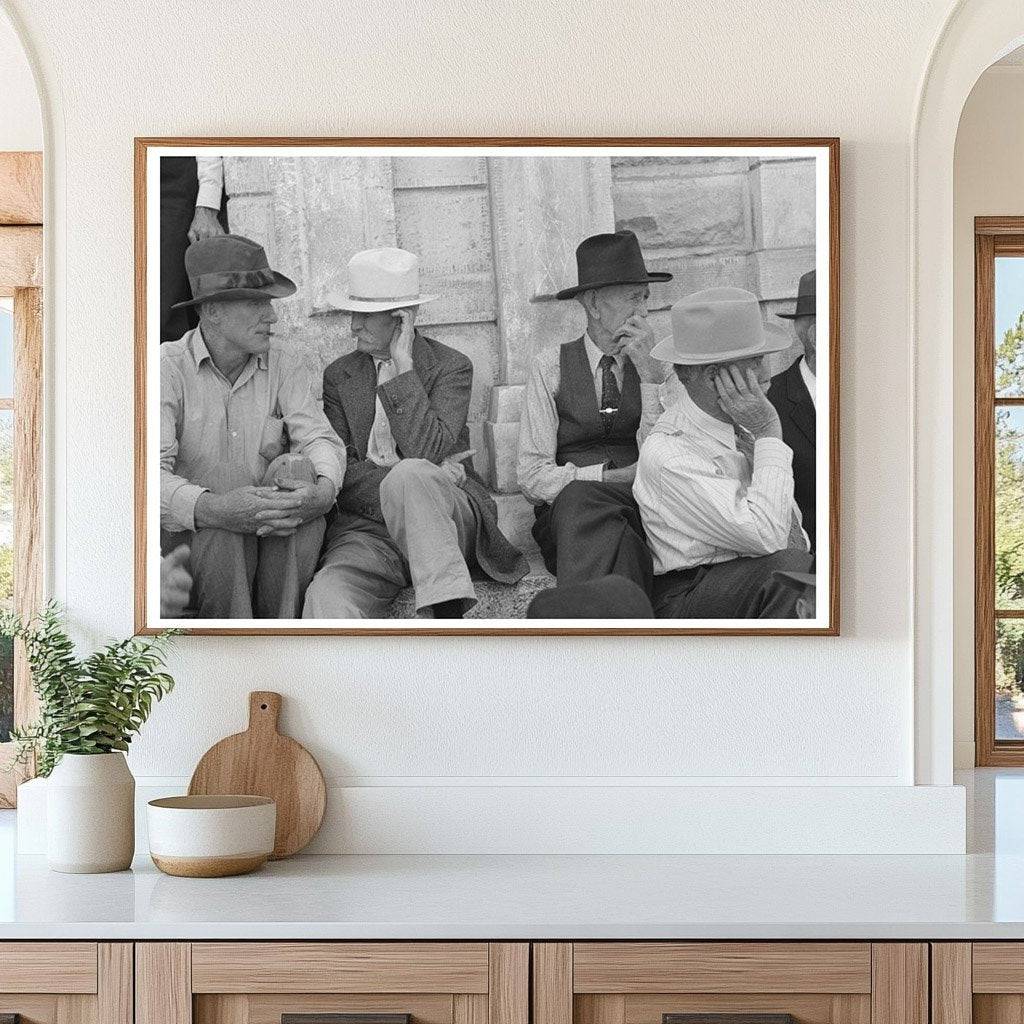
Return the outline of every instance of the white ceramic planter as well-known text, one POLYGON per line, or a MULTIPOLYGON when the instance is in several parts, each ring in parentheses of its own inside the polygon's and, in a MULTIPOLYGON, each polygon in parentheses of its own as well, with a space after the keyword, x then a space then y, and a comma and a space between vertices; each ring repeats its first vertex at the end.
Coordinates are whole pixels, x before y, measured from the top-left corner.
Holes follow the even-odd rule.
POLYGON ((134 803, 135 781, 121 752, 91 755, 64 755, 47 780, 47 862, 51 870, 70 873, 99 873, 125 870, 130 866, 134 853, 134 803))

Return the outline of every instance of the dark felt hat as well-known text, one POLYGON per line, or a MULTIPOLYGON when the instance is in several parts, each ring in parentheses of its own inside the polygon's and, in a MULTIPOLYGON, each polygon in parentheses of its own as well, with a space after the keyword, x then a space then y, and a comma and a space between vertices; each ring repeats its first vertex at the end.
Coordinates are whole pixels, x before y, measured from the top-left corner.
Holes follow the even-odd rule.
POLYGON ((670 281, 673 275, 665 272, 647 272, 638 240, 634 232, 626 230, 595 235, 581 242, 576 251, 578 274, 578 285, 560 290, 556 294, 556 299, 568 299, 588 290, 610 286, 670 281))
POLYGON ((805 316, 816 316, 816 271, 813 270, 801 276, 799 283, 796 310, 791 314, 777 314, 780 318, 792 320, 805 316))
POLYGON ((199 304, 206 301, 216 301, 288 297, 296 291, 296 286, 291 280, 270 268, 264 248, 250 239, 239 235, 225 234, 201 239, 189 246, 185 254, 184 260, 193 298, 172 305, 175 309, 199 304))

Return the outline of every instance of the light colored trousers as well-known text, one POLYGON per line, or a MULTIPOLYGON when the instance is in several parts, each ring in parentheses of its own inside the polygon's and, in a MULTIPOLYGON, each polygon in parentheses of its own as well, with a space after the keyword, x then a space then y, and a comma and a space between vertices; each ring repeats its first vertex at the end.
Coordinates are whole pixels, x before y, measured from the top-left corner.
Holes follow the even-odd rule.
POLYGON ((445 601, 464 600, 464 611, 477 602, 469 567, 474 562, 477 528, 471 501, 441 467, 422 459, 403 459, 388 472, 380 486, 380 500, 385 525, 342 511, 329 526, 319 568, 305 594, 304 619, 384 618, 401 588, 413 584, 417 610, 445 601))
MULTIPOLYGON (((191 548, 189 566, 193 579, 191 602, 199 618, 299 618, 302 610, 303 596, 315 571, 326 528, 326 519, 322 516, 306 523, 289 536, 260 537, 221 529, 200 529, 179 539, 191 548)), ((310 461, 285 454, 272 461, 262 483, 269 485, 280 467, 290 477, 315 481, 315 471, 310 461)))

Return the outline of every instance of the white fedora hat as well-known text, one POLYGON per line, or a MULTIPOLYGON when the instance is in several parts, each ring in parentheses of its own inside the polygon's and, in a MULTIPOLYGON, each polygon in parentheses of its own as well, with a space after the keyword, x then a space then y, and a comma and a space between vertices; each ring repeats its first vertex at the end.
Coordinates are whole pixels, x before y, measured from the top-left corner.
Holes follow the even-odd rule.
POLYGON ((348 288, 346 292, 328 291, 326 298, 329 307, 352 312, 378 312, 415 306, 434 300, 439 296, 432 294, 421 294, 419 282, 419 257, 412 253, 398 248, 379 248, 359 252, 348 262, 348 288))
POLYGON ((790 332, 779 325, 764 323, 759 302, 754 293, 735 287, 719 287, 696 292, 675 303, 671 308, 672 336, 661 341, 653 348, 651 356, 664 362, 687 365, 700 365, 727 362, 760 356, 789 348, 795 342, 790 332))

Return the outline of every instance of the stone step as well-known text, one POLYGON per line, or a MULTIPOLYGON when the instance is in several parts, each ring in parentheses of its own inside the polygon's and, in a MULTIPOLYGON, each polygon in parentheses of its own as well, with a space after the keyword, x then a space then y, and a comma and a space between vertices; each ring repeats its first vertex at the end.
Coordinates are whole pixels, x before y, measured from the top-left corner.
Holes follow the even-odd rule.
MULTIPOLYGON (((555 579, 541 567, 532 569, 528 575, 514 585, 507 585, 487 579, 473 580, 479 602, 467 613, 467 619, 524 619, 530 602, 537 593, 555 585, 555 579)), ((387 617, 396 619, 417 617, 413 589, 405 588, 395 600, 387 617)))

